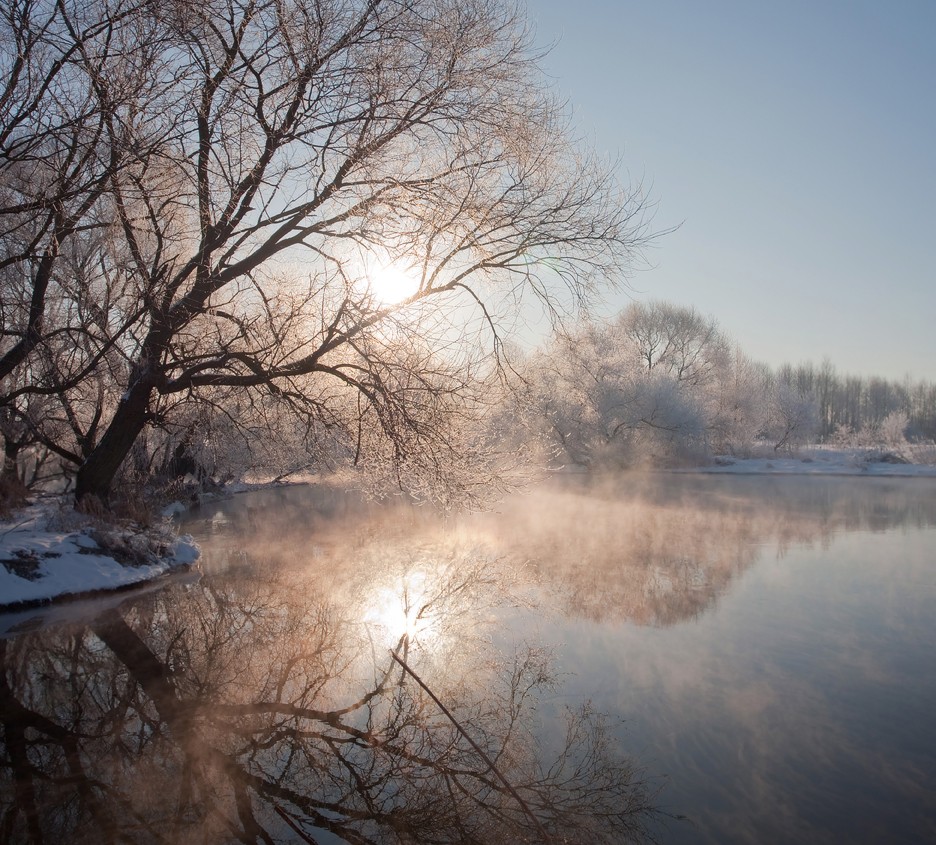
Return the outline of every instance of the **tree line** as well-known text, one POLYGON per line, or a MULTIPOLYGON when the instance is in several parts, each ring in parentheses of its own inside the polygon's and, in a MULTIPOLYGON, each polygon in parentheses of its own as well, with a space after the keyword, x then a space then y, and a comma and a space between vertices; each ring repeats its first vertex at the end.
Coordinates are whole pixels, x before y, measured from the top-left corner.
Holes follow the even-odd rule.
POLYGON ((906 378, 898 380, 875 376, 841 375, 830 361, 825 360, 818 366, 811 363, 781 366, 775 376, 782 383, 794 386, 797 391, 812 398, 817 410, 817 434, 823 441, 857 435, 866 439, 879 430, 888 416, 895 414, 902 415, 906 420, 902 433, 910 440, 936 440, 936 383, 906 378))
POLYGON ((936 384, 924 381, 895 381, 873 376, 840 375, 830 361, 773 368, 750 359, 719 327, 716 320, 690 308, 660 301, 635 302, 609 321, 585 321, 572 330, 558 333, 524 360, 525 381, 519 405, 529 410, 529 423, 561 461, 585 467, 629 466, 640 463, 665 464, 707 459, 718 454, 746 456, 766 450, 772 454, 816 442, 890 449, 913 442, 932 442, 936 437, 936 384))

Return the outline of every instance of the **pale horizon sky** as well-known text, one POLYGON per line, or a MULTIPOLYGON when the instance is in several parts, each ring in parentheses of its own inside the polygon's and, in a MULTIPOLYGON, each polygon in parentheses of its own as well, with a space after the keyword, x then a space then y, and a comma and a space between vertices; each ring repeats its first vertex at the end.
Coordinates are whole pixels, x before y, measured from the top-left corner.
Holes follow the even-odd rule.
MULTIPOLYGON (((738 0, 655 0, 649 3, 551 0, 527 0, 538 46, 555 45, 541 65, 571 107, 577 131, 602 154, 620 156, 623 180, 644 182, 657 206, 654 229, 680 228, 660 238, 646 256, 654 266, 633 276, 631 297, 687 304, 714 318, 751 358, 773 365, 830 359, 840 373, 936 380, 936 2, 837 0, 755 3, 738 0)), ((627 305, 628 296, 617 296, 608 311, 627 305)))

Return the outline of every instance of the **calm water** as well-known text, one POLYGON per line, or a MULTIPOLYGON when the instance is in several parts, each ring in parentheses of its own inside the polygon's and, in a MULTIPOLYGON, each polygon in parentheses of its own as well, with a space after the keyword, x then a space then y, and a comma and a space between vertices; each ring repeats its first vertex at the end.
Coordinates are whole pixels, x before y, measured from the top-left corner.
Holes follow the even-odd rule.
POLYGON ((205 550, 201 579, 182 580, 64 624, 27 620, 20 635, 2 639, 0 841, 269 842, 621 842, 648 830, 665 843, 936 842, 936 482, 929 480, 672 477, 592 483, 574 479, 507 502, 498 513, 443 519, 415 508, 374 506, 319 488, 297 488, 244 495, 193 513, 188 525, 205 550))

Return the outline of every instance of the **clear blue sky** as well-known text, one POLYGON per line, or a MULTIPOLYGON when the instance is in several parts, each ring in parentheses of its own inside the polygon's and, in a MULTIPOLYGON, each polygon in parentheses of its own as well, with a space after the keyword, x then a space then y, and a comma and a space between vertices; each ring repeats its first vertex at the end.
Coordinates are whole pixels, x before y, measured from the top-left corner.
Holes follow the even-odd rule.
POLYGON ((806 1, 680 0, 527 0, 538 45, 556 44, 542 65, 571 106, 579 132, 602 152, 621 156, 624 178, 645 181, 658 204, 655 227, 681 226, 647 254, 654 267, 633 277, 634 296, 692 305, 715 318, 752 358, 772 364, 830 359, 841 373, 936 379, 936 0, 816 0, 806 1))

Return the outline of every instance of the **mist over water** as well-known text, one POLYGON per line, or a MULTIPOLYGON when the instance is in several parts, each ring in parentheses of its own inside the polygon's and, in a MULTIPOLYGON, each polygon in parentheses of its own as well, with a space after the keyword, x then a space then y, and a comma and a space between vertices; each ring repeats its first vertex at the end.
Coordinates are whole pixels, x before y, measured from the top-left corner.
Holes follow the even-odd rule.
POLYGON ((295 826, 322 842, 361 841, 628 841, 649 828, 663 842, 836 842, 923 841, 936 833, 936 802, 926 784, 936 765, 936 742, 928 729, 934 707, 936 483, 924 480, 629 475, 609 478, 566 477, 504 502, 496 512, 446 517, 402 503, 376 504, 324 486, 266 490, 203 506, 184 525, 203 545, 202 578, 140 597, 85 621, 21 634, 3 642, 5 757, 2 794, 13 841, 26 841, 37 818, 46 838, 93 839, 102 831, 140 841, 302 840, 295 826), (491 762, 522 800, 492 775, 491 762), (689 820, 662 819, 651 806, 689 820))
MULTIPOLYGON (((929 785, 936 767, 936 739, 929 727, 936 702, 936 676, 931 669, 936 627, 932 612, 936 595, 936 489, 933 484, 822 479, 737 479, 724 483, 693 479, 641 490, 634 509, 598 522, 599 540, 587 529, 580 557, 564 554, 559 569, 568 586, 563 614, 549 632, 562 646, 562 667, 572 672, 565 695, 588 695, 596 705, 628 720, 621 736, 628 750, 651 771, 667 775, 662 806, 690 817, 689 824, 669 824, 661 838, 666 842, 929 842, 936 833, 936 803, 929 785)), ((554 542, 586 518, 571 506, 566 520, 553 521, 554 542)))

